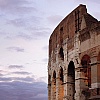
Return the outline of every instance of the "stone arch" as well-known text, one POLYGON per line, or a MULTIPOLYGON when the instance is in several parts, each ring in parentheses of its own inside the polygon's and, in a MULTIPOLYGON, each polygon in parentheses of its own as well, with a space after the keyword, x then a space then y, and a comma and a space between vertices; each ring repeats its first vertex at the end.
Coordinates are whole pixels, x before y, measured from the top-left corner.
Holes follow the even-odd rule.
POLYGON ((60 67, 58 75, 58 100, 63 100, 64 94, 64 83, 63 85, 64 80, 63 69, 64 68, 60 67))
POLYGON ((61 46, 59 53, 61 60, 64 60, 64 52, 62 47, 61 46))
POLYGON ((88 64, 91 63, 90 56, 86 54, 82 57, 81 61, 81 65, 84 67, 87 67, 88 64))
POLYGON ((74 62, 72 61, 70 61, 68 67, 67 81, 67 85, 68 89, 67 90, 68 94, 68 98, 70 98, 67 100, 74 100, 75 88, 75 69, 74 62))
POLYGON ((82 68, 81 72, 83 72, 83 77, 85 78, 84 81, 86 86, 91 87, 91 69, 90 62, 91 64, 90 56, 86 54, 82 57, 81 62, 82 68))
POLYGON ((53 76, 52 79, 53 77, 52 82, 52 100, 56 100, 56 71, 54 69, 53 74, 53 76))

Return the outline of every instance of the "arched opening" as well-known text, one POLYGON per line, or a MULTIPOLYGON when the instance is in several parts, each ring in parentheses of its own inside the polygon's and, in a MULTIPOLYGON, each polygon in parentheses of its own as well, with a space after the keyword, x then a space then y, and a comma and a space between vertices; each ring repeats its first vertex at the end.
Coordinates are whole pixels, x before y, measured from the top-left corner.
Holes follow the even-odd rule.
POLYGON ((68 76, 70 76, 73 80, 71 81, 74 81, 75 77, 75 71, 74 62, 72 61, 71 60, 68 66, 68 76))
POLYGON ((63 77, 63 68, 61 66, 60 73, 60 79, 63 85, 64 78, 63 77))
POLYGON ((53 100, 56 100, 56 72, 54 70, 53 74, 53 78, 52 82, 53 80, 52 85, 52 96, 53 100))
POLYGON ((84 81, 86 85, 86 86, 91 87, 91 66, 90 65, 91 61, 90 60, 90 56, 88 56, 87 54, 83 56, 81 62, 82 68, 83 68, 82 72, 84 73, 85 80, 84 81))
POLYGON ((58 100, 63 100, 64 94, 64 86, 63 82, 64 82, 63 69, 64 68, 60 67, 59 76, 59 78, 58 83, 59 81, 58 86, 58 100))
POLYGON ((63 48, 61 46, 59 53, 61 59, 64 60, 64 55, 63 48))
POLYGON ((49 100, 51 100, 51 75, 48 75, 48 94, 49 98, 48 96, 49 100))
POLYGON ((68 91, 67 89, 68 95, 67 93, 69 100, 74 100, 75 88, 75 68, 73 60, 72 62, 71 60, 68 66, 68 76, 67 81, 68 91))

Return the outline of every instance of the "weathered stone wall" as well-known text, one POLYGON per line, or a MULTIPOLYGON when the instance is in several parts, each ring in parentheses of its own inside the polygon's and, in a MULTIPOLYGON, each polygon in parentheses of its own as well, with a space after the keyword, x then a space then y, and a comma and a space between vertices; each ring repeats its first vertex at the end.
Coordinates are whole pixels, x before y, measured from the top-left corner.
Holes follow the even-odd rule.
POLYGON ((51 35, 50 37, 49 44, 49 53, 48 72, 48 100, 90 100, 88 99, 95 100, 99 100, 100 98, 100 51, 100 23, 97 19, 93 18, 90 14, 87 13, 87 10, 85 5, 79 5, 76 9, 72 11, 69 15, 65 17, 55 29, 51 35))

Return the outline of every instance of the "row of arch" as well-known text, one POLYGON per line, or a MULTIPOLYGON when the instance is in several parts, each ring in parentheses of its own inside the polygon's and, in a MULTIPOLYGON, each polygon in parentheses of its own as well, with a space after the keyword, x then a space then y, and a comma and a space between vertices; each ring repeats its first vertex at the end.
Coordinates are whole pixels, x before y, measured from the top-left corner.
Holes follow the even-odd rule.
MULTIPOLYGON (((51 93, 49 94, 53 96, 51 96, 52 98, 52 100, 56 100, 57 97, 58 99, 59 100, 64 100, 62 99, 64 96, 64 83, 65 85, 64 80, 64 71, 62 67, 60 67, 60 69, 58 77, 57 77, 55 69, 53 72, 53 75, 51 78, 50 74, 48 80, 49 78, 49 84, 51 84, 51 88, 50 91, 52 91, 52 95, 51 93), (52 80, 50 79, 52 78, 52 80)), ((67 78, 68 82, 68 86, 70 91, 69 94, 70 98, 74 98, 75 86, 75 68, 73 60, 72 62, 71 60, 68 66, 68 80, 67 78)))
MULTIPOLYGON (((59 76, 57 77, 55 69, 53 72, 52 78, 50 74, 48 79, 50 80, 48 81, 50 85, 51 83, 50 93, 50 95, 52 90, 52 100, 56 100, 57 97, 58 99, 59 100, 63 100, 64 94, 64 83, 65 85, 64 80, 64 71, 62 67, 60 67, 59 76)), ((67 89, 69 93, 69 94, 66 95, 69 97, 69 100, 74 100, 75 88, 75 66, 73 61, 70 61, 68 66, 67 75, 67 84, 66 82, 67 86, 67 89)), ((80 66, 81 64, 81 68, 80 72, 82 72, 84 77, 84 82, 87 87, 91 87, 91 59, 89 55, 85 54, 82 58, 81 61, 80 66)), ((100 62, 100 52, 97 57, 97 61, 100 62)), ((100 64, 98 65, 99 67, 100 65, 100 64)))

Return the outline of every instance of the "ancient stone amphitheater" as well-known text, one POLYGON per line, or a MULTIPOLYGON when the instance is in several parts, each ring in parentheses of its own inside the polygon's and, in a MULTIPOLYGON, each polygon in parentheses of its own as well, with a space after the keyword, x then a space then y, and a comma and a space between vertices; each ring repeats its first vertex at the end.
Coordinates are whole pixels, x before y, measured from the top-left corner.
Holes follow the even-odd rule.
POLYGON ((50 37, 49 42, 49 52, 48 71, 48 100, 100 100, 100 22, 88 13, 87 12, 86 6, 81 4, 62 20, 59 24, 54 30, 50 37))

